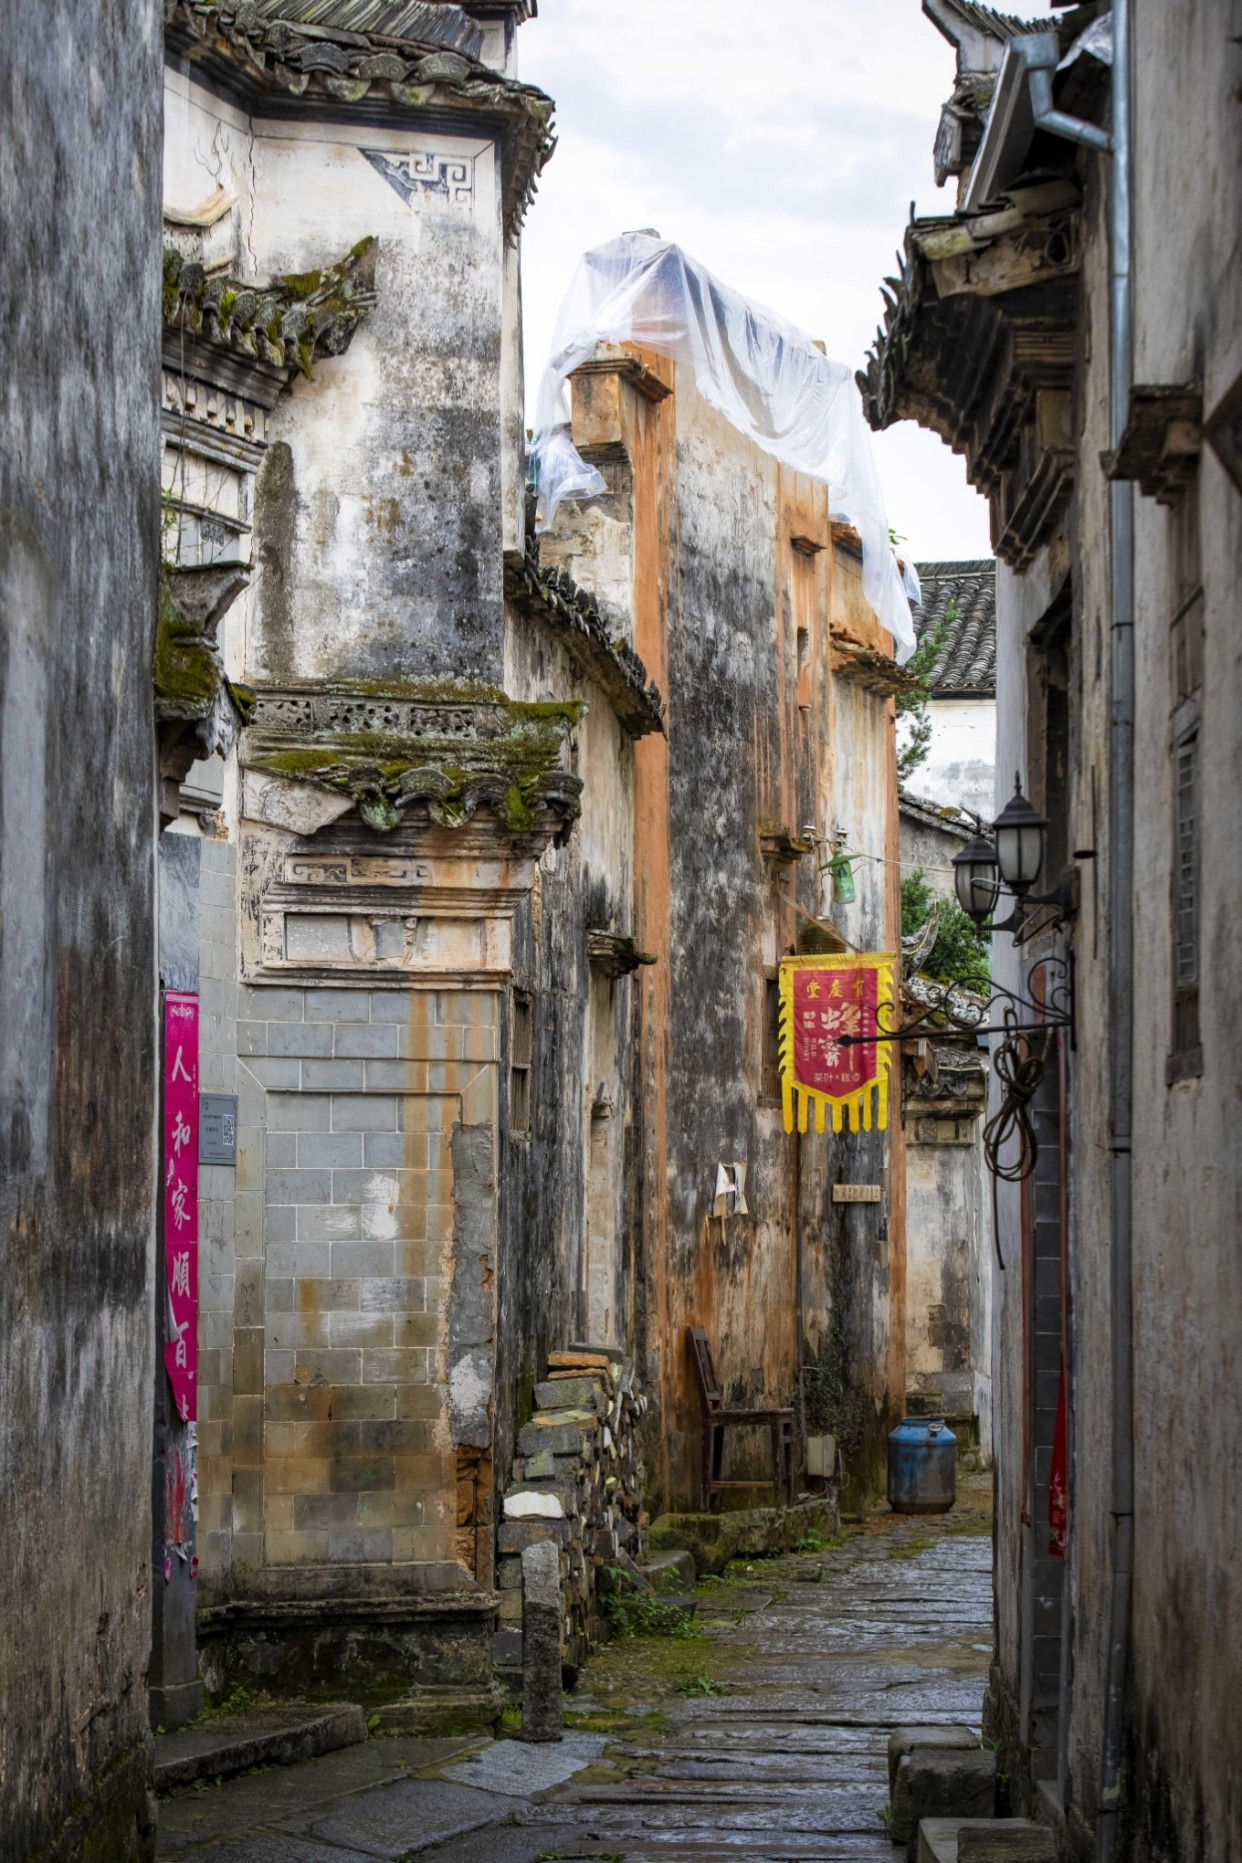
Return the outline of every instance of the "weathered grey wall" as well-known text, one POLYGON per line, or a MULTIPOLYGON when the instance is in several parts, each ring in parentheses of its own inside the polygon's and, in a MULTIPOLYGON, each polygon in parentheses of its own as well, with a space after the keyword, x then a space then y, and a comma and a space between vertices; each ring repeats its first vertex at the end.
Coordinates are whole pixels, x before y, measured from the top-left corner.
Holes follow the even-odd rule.
POLYGON ((152 1852, 145 1673, 150 1637, 150 1512, 155 1051, 151 663, 159 542, 158 474, 160 10, 153 0, 83 6, 52 0, 35 10, 7 0, 0 7, 0 212, 5 228, 5 287, 0 304, 0 937, 0 1465, 6 1501, 0 1512, 0 1826, 6 1858, 141 1857, 152 1852))
POLYGON ((268 681, 432 675, 501 682, 503 667, 502 541, 516 528, 520 475, 512 463, 520 431, 519 303, 516 267, 501 232, 498 151, 478 129, 455 136, 429 132, 412 111, 410 123, 367 128, 357 123, 254 119, 195 79, 171 70, 165 84, 169 124, 164 197, 173 208, 194 208, 220 182, 237 200, 212 233, 204 258, 227 263, 235 275, 260 280, 335 264, 364 236, 378 238, 377 303, 343 357, 318 361, 313 381, 300 381, 276 404, 272 441, 256 486, 256 572, 246 676, 268 681), (403 195, 363 151, 383 152, 389 171, 408 160, 451 159, 462 171, 451 193, 403 195))
MULTIPOLYGON (((690 372, 659 364, 675 393, 654 405, 607 373, 589 376, 575 405, 575 435, 604 469, 610 493, 576 511, 566 507, 543 551, 597 597, 611 631, 632 642, 667 699, 667 740, 649 736, 634 746, 632 780, 622 758, 595 771, 581 758, 590 803, 593 773, 634 821, 633 904, 614 878, 581 896, 659 958, 629 982, 635 1022, 628 1089, 635 1127, 618 1137, 634 1254, 623 1292, 633 1339, 659 1410, 648 1441, 652 1506, 694 1503, 699 1483, 699 1402, 684 1348, 687 1323, 706 1325, 730 1402, 774 1406, 788 1402, 798 1383, 798 1226, 801 1232, 805 1334, 818 1347, 837 1304, 846 1369, 863 1402, 863 1461, 875 1471, 905 1330, 889 1319, 902 1297, 903 1254, 892 1274, 905 1182, 895 1202, 888 1167, 894 1135, 786 1136, 765 1033, 768 985, 822 897, 816 859, 765 859, 763 838, 848 825, 854 845, 873 853, 843 928, 863 948, 893 948, 896 898, 883 858, 897 851, 890 702, 832 677, 829 628, 871 629, 854 560, 834 546, 824 492, 741 440, 699 397, 690 372), (749 1214, 711 1215, 718 1164, 746 1163, 749 1214), (834 1179, 885 1183, 883 1206, 832 1206, 834 1179)), ((561 1051, 588 1040, 582 960, 569 952, 552 971, 571 1037, 561 1051)), ((586 1135, 575 1116, 564 1164, 575 1203, 581 1199, 586 1135)), ((730 1441, 731 1475, 763 1474, 762 1445, 730 1441)), ((573 1235, 560 1235, 562 1286, 573 1289, 573 1235)), ((560 881, 544 877, 540 897, 550 918, 560 881)), ((573 1059, 558 1080, 568 1106, 572 1089, 573 1059)))
MULTIPOLYGON (((1242 684, 1238 623, 1242 541, 1242 494, 1208 446, 1187 500, 1199 499, 1198 541, 1182 544, 1194 515, 1136 497, 1137 677, 1135 1003, 1140 1006, 1135 1054, 1134 1233, 1136 1405, 1136 1547, 1132 1755, 1140 1837, 1153 1855, 1222 1859, 1242 1854, 1242 1770, 1238 1765, 1237 1705, 1242 1696, 1242 1402, 1238 1378, 1242 1312, 1237 1235, 1242 1198, 1237 1056, 1242 1048, 1242 956, 1236 931, 1242 899, 1242 684), (1168 629, 1197 575, 1202 582, 1204 662, 1201 696, 1200 993, 1201 1075, 1168 1084, 1172 997, 1173 761, 1169 747, 1175 706, 1168 629)), ((1239 87, 1242 82, 1242 7, 1237 0, 1170 10, 1154 0, 1135 0, 1135 379, 1141 383, 1201 381, 1208 416, 1242 371, 1242 285, 1236 253, 1242 194, 1239 87)))
MULTIPOLYGON (((1198 563, 1187 563, 1185 502, 1172 512, 1134 490, 1137 606, 1134 1131, 1133 1147, 1135 1564, 1125 1803, 1134 1853, 1145 1858, 1231 1858, 1242 1843, 1236 1740, 1242 1586, 1242 1445, 1235 1360, 1241 1320, 1236 1262, 1239 1180, 1237 1116, 1239 788, 1237 584, 1242 552, 1242 499, 1213 452, 1205 447, 1190 493, 1200 504, 1198 563), (1202 1073, 1171 1082, 1173 822, 1171 625, 1188 577, 1203 586, 1201 877, 1202 1073)), ((1104 1712, 1111 1566, 1111 1377, 1108 968, 1113 905, 1108 896, 1109 491, 1097 461, 1107 443, 1108 237, 1100 164, 1086 161, 1077 485, 1066 537, 1021 577, 999 573, 998 770, 1023 765, 1029 708, 1026 639, 1072 568, 1075 622, 1071 666, 1071 847, 1092 847, 1075 924, 1077 1030, 1067 1074, 1070 1096, 1070 1554, 1066 1574, 1060 1779, 1072 1842, 1085 1850, 1094 1818, 1104 1712)), ((1242 368, 1242 313, 1232 231, 1239 217, 1236 103, 1241 17, 1235 4, 1170 11, 1151 0, 1135 0, 1135 380, 1170 385, 1201 380, 1209 414, 1242 368)), ((1002 1184, 1002 1244, 1009 1269, 998 1278, 999 1378, 998 1567, 999 1691, 1018 1730, 1027 1693, 1018 1609, 1036 1554, 1030 1525, 1021 1523, 1024 1472, 1019 1197, 1002 1184)), ((1012 984, 1020 970, 1007 938, 995 942, 997 974, 1012 984)))
POLYGON ((507 689, 525 698, 583 698, 589 709, 574 733, 571 760, 584 781, 582 813, 566 846, 544 853, 530 904, 519 912, 514 927, 514 984, 530 994, 534 1023, 533 1118, 529 1136, 506 1130, 500 1173, 501 1243, 497 1401, 497 1480, 506 1480, 515 1431, 529 1416, 535 1383, 545 1373, 547 1352, 594 1335, 584 1294, 590 1233, 591 1143, 599 1121, 591 1119, 591 1104, 599 1086, 600 1055, 591 1035, 592 1000, 613 1032, 612 1073, 621 1083, 608 1140, 615 1154, 607 1191, 617 1241, 611 1310, 613 1343, 631 1344, 633 1315, 633 1026, 636 986, 632 976, 610 980, 592 973, 587 950, 588 929, 633 933, 633 747, 601 690, 574 667, 561 644, 537 623, 515 617, 510 620, 507 689))

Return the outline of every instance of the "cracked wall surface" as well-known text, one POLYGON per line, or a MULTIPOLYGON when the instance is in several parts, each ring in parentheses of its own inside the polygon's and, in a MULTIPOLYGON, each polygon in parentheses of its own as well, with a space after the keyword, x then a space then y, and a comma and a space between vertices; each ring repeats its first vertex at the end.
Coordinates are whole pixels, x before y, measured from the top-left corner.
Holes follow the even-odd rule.
POLYGON ((0 305, 0 345, 6 359, 0 409, 0 1450, 6 1493, 0 1525, 0 1824, 6 1856, 151 1855, 146 1669, 149 1644, 154 1110, 155 1105, 154 824, 151 670, 158 578, 160 9, 150 0, 85 8, 52 0, 37 10, 3 7, 0 196, 7 284, 0 305))

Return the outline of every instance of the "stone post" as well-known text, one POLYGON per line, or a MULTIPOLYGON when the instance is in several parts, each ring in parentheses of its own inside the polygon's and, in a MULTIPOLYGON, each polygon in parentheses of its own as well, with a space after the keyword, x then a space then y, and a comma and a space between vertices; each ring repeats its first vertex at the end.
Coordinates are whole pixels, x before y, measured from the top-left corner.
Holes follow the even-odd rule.
POLYGON ((563 1737, 563 1716, 561 1658, 562 1601, 560 1587, 560 1556, 558 1544, 550 1540, 535 1543, 522 1551, 523 1625, 523 1739, 530 1742, 558 1741, 563 1737))

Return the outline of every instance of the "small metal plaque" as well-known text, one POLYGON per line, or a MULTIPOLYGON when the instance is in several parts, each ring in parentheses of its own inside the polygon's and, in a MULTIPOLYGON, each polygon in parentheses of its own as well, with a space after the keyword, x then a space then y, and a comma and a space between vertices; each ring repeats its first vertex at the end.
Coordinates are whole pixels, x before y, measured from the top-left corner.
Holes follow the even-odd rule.
POLYGON ((199 1140, 199 1164, 236 1166, 238 1096, 225 1094, 201 1094, 200 1099, 199 1140))
POLYGON ((853 1184, 840 1183, 832 1185, 832 1202, 837 1203, 880 1203, 882 1196, 882 1187, 877 1184, 853 1184))

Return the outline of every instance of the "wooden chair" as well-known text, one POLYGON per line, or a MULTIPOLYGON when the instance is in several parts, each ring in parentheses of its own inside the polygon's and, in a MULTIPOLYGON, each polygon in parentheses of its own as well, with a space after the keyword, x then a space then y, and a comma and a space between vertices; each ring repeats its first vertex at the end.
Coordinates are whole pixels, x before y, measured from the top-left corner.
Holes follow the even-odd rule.
POLYGON ((715 1499, 723 1490, 772 1486, 775 1506, 792 1499, 793 1453, 793 1411, 789 1409, 758 1409, 726 1408, 706 1332, 701 1326, 687 1327, 687 1340, 698 1383, 703 1431, 702 1506, 705 1512, 713 1510, 715 1499), (740 1427, 766 1428, 770 1434, 773 1473, 769 1479, 748 1481, 726 1481, 721 1478, 725 1430, 740 1427))

